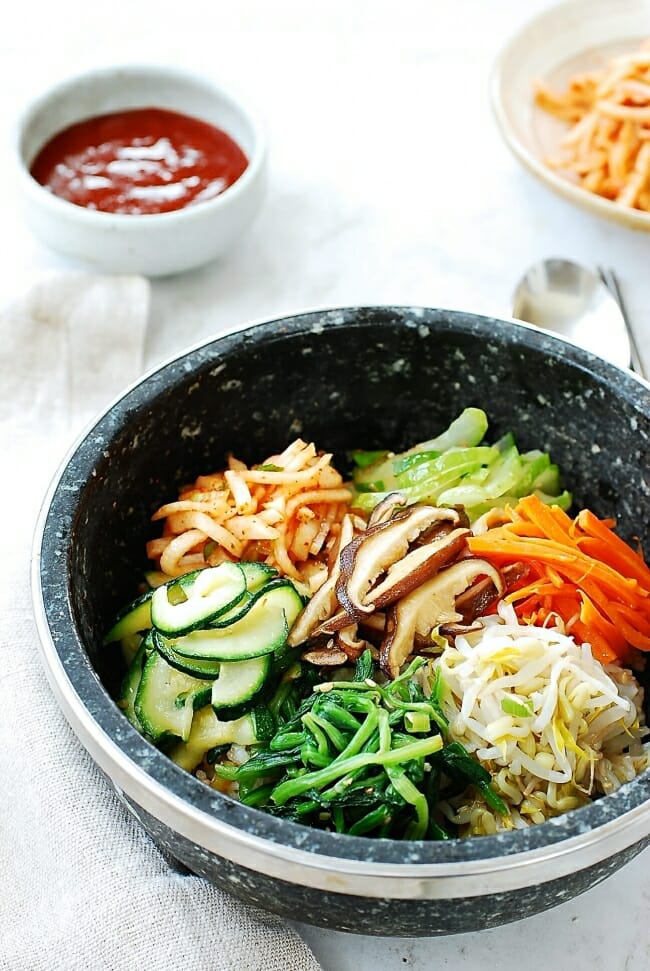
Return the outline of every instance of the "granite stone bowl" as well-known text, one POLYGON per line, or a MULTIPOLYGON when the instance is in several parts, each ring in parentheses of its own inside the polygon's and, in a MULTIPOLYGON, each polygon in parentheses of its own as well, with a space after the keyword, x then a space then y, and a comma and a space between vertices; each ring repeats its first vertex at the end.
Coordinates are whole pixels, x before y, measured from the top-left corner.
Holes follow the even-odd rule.
POLYGON ((642 851, 650 841, 650 771, 590 805, 526 830, 462 841, 416 842, 363 839, 316 831, 238 804, 185 773, 132 729, 110 696, 121 673, 116 658, 102 647, 102 635, 115 611, 132 597, 145 566, 144 540, 154 535, 149 515, 183 483, 222 465, 227 451, 256 462, 299 435, 335 452, 341 466, 350 446, 403 448, 434 433, 470 404, 486 409, 494 436, 513 430, 521 447, 550 449, 579 505, 617 518, 623 536, 637 535, 650 549, 650 499, 646 482, 650 451, 650 385, 544 332, 519 324, 459 312, 403 307, 369 307, 300 314, 244 328, 192 349, 142 379, 102 415, 65 460, 45 504, 35 542, 33 584, 45 666, 57 698, 75 732, 122 799, 160 847, 178 861, 243 900, 294 919, 340 930, 378 935, 429 936, 493 927, 546 909, 589 889, 642 851))

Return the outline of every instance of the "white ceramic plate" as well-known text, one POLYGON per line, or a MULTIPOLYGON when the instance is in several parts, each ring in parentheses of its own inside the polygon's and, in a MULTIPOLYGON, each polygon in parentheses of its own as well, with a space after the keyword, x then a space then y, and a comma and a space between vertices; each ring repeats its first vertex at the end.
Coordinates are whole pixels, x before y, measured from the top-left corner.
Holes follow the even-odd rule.
POLYGON ((548 167, 543 160, 556 153, 560 140, 567 129, 566 125, 536 107, 534 103, 533 82, 541 78, 553 88, 563 89, 570 76, 578 72, 603 67, 612 56, 638 48, 642 42, 650 37, 650 0, 569 0, 546 11, 525 25, 509 42, 496 62, 491 79, 491 100, 501 132, 511 149, 523 164, 550 187, 574 203, 633 228, 650 231, 650 214, 619 205, 580 188, 548 167))

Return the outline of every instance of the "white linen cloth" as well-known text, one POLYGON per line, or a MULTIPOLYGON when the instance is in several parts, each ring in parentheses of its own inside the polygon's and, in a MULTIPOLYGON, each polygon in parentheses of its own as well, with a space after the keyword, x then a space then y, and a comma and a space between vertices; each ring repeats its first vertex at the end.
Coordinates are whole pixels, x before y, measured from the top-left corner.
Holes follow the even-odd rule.
POLYGON ((140 373, 149 299, 149 284, 142 278, 70 274, 49 276, 0 314, 0 490, 3 549, 0 566, 0 968, 15 971, 91 971, 109 969, 263 971, 317 971, 319 965, 298 935, 281 921, 238 902, 201 879, 172 871, 152 842, 121 805, 67 725, 49 689, 38 653, 29 582, 29 559, 35 520, 47 485, 70 443, 92 416, 140 373))

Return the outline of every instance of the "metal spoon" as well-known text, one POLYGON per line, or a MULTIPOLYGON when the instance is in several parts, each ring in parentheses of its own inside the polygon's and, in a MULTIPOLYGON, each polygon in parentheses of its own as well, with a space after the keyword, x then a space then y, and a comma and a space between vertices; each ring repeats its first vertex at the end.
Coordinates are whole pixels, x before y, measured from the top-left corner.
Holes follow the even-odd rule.
MULTIPOLYGON (((628 323, 614 294, 594 272, 572 261, 561 259, 547 259, 532 265, 517 285, 513 298, 513 317, 556 332, 566 339, 619 366, 629 368, 631 364, 631 346, 628 330, 628 323)), ((641 363, 639 359, 634 362, 638 373, 643 374, 641 363)))

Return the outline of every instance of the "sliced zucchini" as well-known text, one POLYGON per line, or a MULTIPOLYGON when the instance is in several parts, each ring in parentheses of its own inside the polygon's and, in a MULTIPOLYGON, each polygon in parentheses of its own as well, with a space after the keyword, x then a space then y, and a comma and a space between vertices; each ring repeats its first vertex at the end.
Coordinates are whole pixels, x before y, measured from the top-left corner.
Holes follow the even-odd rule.
POLYGON ((236 563, 224 562, 218 566, 199 571, 192 576, 181 577, 178 581, 186 598, 183 602, 173 603, 169 596, 171 584, 159 587, 153 593, 151 601, 151 619, 154 626, 163 633, 178 636, 188 633, 201 627, 233 608, 246 595, 246 578, 242 569, 236 563))
POLYGON ((190 690, 186 696, 180 695, 176 704, 180 703, 180 698, 189 696, 189 703, 191 703, 193 711, 195 712, 201 709, 211 702, 210 701, 213 682, 205 681, 202 687, 190 690))
POLYGON ((264 685, 267 679, 271 666, 271 655, 266 655, 245 660, 222 662, 218 678, 212 683, 211 704, 215 710, 237 706, 252 701, 264 685))
POLYGON ((155 648, 172 667, 198 678, 207 680, 215 678, 219 675, 220 662, 211 660, 186 658, 179 654, 172 648, 171 643, 165 636, 154 630, 152 634, 155 648))
POLYGON ((140 645, 122 682, 118 698, 118 707, 121 708, 127 718, 138 731, 144 731, 135 712, 135 702, 143 671, 146 655, 145 641, 141 641, 140 645))
POLYGON ((169 598, 172 604, 183 602, 187 599, 187 593, 192 587, 194 582, 199 575, 204 572, 204 568, 183 574, 172 580, 167 579, 166 584, 169 594, 169 598))
POLYGON ((216 629, 225 628, 244 617, 252 607, 255 601, 255 595, 246 590, 243 597, 232 609, 225 612, 204 626, 209 629, 216 629))
POLYGON ((239 565, 243 571, 246 578, 246 582, 247 590, 251 593, 255 593, 270 580, 278 576, 278 570, 264 563, 252 561, 239 562, 239 565))
POLYGON ((274 568, 258 562, 240 562, 239 565, 245 574, 247 590, 243 598, 230 610, 210 622, 209 627, 218 628, 226 627, 243 617, 251 608, 255 600, 255 595, 272 579, 277 576, 277 572, 274 568))
POLYGON ((145 733, 157 742, 169 736, 187 740, 191 729, 194 709, 203 706, 210 695, 212 683, 195 678, 170 666, 158 652, 154 651, 147 658, 137 690, 134 704, 135 714, 145 733))
POLYGON ((200 763, 207 752, 217 746, 228 744, 251 745, 256 742, 254 723, 250 714, 231 721, 220 721, 212 706, 208 705, 195 713, 187 742, 178 743, 170 750, 169 755, 175 763, 188 771, 193 771, 200 763))
POLYGON ((187 658, 196 659, 209 659, 213 661, 239 661, 270 654, 285 643, 289 630, 283 611, 263 612, 266 619, 260 620, 260 612, 253 606, 242 619, 222 629, 198 630, 180 638, 171 640, 171 647, 177 653, 187 658))
POLYGON ((143 633, 135 633, 122 638, 120 644, 122 658, 127 668, 131 665, 136 654, 143 641, 143 633))
POLYGON ((255 597, 254 602, 244 617, 222 629, 197 630, 179 638, 170 639, 170 646, 176 653, 188 658, 228 661, 238 661, 270 654, 284 645, 290 628, 303 608, 302 599, 290 580, 278 579, 268 582, 255 597))
POLYGON ((152 627, 151 606, 153 591, 150 590, 134 600, 118 614, 115 622, 104 638, 104 645, 125 638, 142 631, 148 630, 152 627))
POLYGON ((149 586, 154 589, 169 582, 169 576, 163 572, 158 570, 153 570, 151 571, 145 571, 144 577, 149 586))
MULTIPOLYGON (((244 571, 247 583, 247 587, 250 592, 256 592, 265 582, 278 576, 278 572, 276 568, 272 567, 265 563, 253 561, 243 561, 238 564, 244 571)), ((169 583, 170 577, 161 571, 152 570, 154 571, 146 571, 144 575, 146 581, 151 588, 155 588, 169 583)), ((196 576, 200 571, 192 571, 192 574, 185 575, 180 579, 185 579, 190 576, 196 576)))
POLYGON ((256 598, 256 609, 259 605, 260 611, 282 610, 290 629, 305 606, 305 601, 291 580, 284 578, 277 578, 266 585, 256 598))

